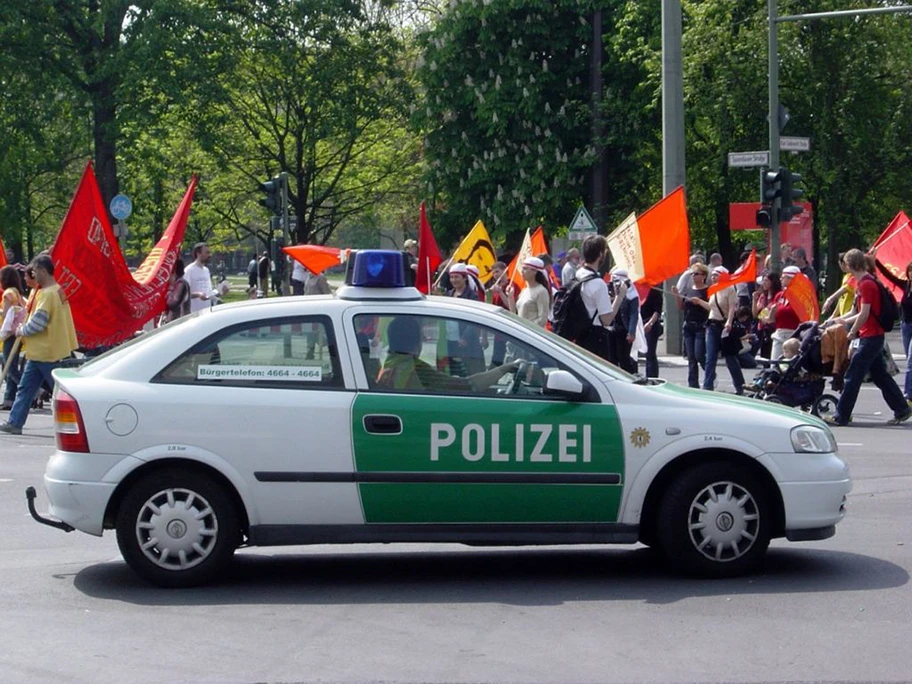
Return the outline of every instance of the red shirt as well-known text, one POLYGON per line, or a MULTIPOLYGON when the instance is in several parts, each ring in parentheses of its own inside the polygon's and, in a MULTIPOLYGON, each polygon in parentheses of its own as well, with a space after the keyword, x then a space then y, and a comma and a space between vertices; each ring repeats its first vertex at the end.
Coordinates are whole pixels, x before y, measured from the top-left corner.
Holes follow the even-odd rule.
POLYGON ((881 307, 880 296, 880 291, 872 275, 867 274, 860 281, 856 290, 855 306, 857 311, 860 311, 863 304, 870 304, 870 310, 868 318, 858 330, 858 337, 863 338, 881 336, 885 333, 878 319, 881 307))
POLYGON ((772 303, 776 306, 775 313, 775 329, 795 330, 800 326, 801 322, 797 314, 788 301, 785 289, 776 294, 772 303))

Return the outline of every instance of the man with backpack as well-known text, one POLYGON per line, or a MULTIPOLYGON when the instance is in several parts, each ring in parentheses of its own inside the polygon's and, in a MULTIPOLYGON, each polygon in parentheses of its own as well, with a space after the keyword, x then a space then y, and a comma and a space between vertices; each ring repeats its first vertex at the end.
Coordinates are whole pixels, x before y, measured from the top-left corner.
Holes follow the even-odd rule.
MULTIPOLYGON (((830 425, 843 426, 848 424, 862 383, 867 373, 881 391, 885 400, 894 413, 894 417, 887 423, 891 425, 898 425, 912 417, 912 409, 905 400, 901 391, 887 370, 883 352, 886 327, 892 329, 892 324, 881 294, 882 285, 868 272, 865 254, 860 249, 852 249, 845 253, 845 264, 857 283, 855 305, 849 314, 831 319, 830 323, 850 325, 848 336, 853 351, 845 375, 845 386, 836 408, 836 412, 825 419, 830 425)), ((892 309, 895 320, 895 305, 892 309)))
POLYGON ((570 287, 564 286, 555 297, 552 327, 557 334, 573 340, 580 346, 605 359, 609 359, 609 328, 617 315, 626 295, 627 287, 623 282, 617 287, 613 301, 609 293, 607 283, 600 277, 599 270, 607 253, 607 241, 604 236, 593 235, 585 238, 582 247, 584 265, 576 271, 575 281, 570 287))

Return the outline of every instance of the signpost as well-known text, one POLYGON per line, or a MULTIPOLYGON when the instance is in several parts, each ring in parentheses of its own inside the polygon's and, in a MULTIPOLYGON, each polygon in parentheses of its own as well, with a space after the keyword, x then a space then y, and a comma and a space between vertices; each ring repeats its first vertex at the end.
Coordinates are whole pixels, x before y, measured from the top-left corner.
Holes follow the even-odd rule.
POLYGON ((593 235, 597 233, 597 228, 592 218, 584 206, 580 206, 576 214, 569 227, 568 239, 572 241, 583 241, 588 235, 593 235))
POLYGON ((117 221, 114 227, 116 237, 118 238, 119 246, 122 254, 125 254, 125 245, 127 233, 127 228, 125 219, 131 215, 133 207, 132 203, 128 196, 121 194, 117 194, 111 201, 109 205, 109 210, 111 214, 117 221))

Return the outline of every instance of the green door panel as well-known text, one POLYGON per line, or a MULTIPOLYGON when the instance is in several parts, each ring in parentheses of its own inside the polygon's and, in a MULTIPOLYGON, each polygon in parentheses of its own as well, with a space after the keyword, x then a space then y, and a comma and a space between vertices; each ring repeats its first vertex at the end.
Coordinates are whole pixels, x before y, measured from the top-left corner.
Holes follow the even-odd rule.
POLYGON ((360 394, 353 407, 353 432, 355 464, 366 522, 371 523, 615 522, 622 490, 624 471, 624 447, 616 409, 610 405, 521 399, 360 394), (401 434, 373 434, 365 431, 364 416, 397 416, 402 424, 401 434), (396 481, 396 473, 403 474, 402 482, 396 481))

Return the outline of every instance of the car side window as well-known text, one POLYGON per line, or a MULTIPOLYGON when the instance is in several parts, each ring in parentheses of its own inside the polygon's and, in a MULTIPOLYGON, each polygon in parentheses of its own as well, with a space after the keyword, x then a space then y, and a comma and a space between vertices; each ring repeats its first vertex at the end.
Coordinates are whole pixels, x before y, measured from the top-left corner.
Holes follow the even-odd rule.
POLYGON ((448 317, 407 315, 356 315, 353 321, 360 351, 360 356, 371 391, 435 394, 476 395, 533 398, 543 398, 545 379, 548 372, 566 368, 551 357, 516 339, 483 325, 448 317))
POLYGON ((270 387, 292 389, 313 389, 342 388, 344 385, 330 319, 324 316, 263 320, 229 327, 202 341, 178 357, 163 370, 153 381, 169 383, 242 387, 270 387))

